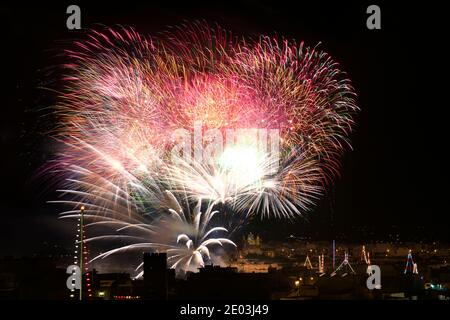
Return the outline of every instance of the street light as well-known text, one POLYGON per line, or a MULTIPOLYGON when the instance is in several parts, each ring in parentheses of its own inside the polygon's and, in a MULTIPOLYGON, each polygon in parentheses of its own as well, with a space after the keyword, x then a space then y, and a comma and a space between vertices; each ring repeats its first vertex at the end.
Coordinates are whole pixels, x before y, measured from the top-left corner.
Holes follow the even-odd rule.
MULTIPOLYGON (((297 281, 296 279, 295 284, 297 291, 297 296, 299 296, 300 282, 298 279, 297 281)), ((301 280, 301 278, 299 279, 301 280)))

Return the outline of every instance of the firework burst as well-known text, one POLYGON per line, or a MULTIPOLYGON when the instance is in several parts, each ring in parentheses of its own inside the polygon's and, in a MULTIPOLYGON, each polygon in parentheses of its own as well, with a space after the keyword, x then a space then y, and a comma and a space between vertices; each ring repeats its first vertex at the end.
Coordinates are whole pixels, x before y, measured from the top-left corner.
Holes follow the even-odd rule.
MULTIPOLYGON (((120 230, 136 232, 125 237, 136 242, 110 251, 96 258, 131 249, 156 248, 167 251, 172 267, 188 270, 204 265, 204 259, 211 259, 210 245, 235 244, 225 238, 210 238, 214 234, 227 231, 221 226, 210 227, 212 216, 222 214, 213 210, 219 203, 247 219, 255 216, 292 218, 308 211, 339 172, 339 158, 348 146, 356 107, 354 89, 334 60, 324 52, 290 41, 264 37, 251 41, 235 37, 220 28, 211 28, 204 23, 174 29, 157 38, 146 38, 130 28, 113 28, 88 33, 85 40, 75 42, 74 47, 66 52, 70 62, 66 64, 65 88, 55 112, 61 119, 53 135, 65 145, 57 161, 65 183, 61 192, 70 197, 61 201, 76 206, 84 203, 93 226, 100 224, 121 225, 120 230), (263 143, 250 138, 238 130, 255 130, 263 143), (180 150, 180 139, 174 132, 183 132, 182 156, 174 157, 174 150, 180 150), (183 199, 184 211, 176 199, 183 199), (228 135, 233 132, 238 134, 228 140, 228 135), (191 156, 201 149, 200 157, 191 156), (194 210, 187 210, 191 204, 196 204, 194 210), (201 208, 206 203, 208 208, 202 213, 201 208)), ((72 210, 62 216, 69 217, 74 214, 72 210)), ((112 236, 99 236, 90 240, 107 238, 112 236)))
MULTIPOLYGON (((202 213, 202 203, 198 202, 191 212, 188 207, 187 213, 172 193, 166 191, 164 196, 166 207, 157 214, 149 215, 143 215, 136 213, 124 215, 125 208, 118 206, 113 210, 104 211, 105 205, 98 207, 92 204, 87 208, 85 217, 93 221, 86 226, 93 227, 101 225, 112 226, 115 233, 90 237, 86 242, 106 240, 119 240, 129 242, 128 244, 119 246, 100 254, 93 258, 90 262, 122 252, 136 250, 143 251, 148 250, 165 251, 168 255, 168 266, 182 274, 188 271, 196 271, 205 265, 205 260, 214 261, 214 253, 211 252, 211 248, 227 245, 236 246, 232 241, 226 238, 213 236, 221 233, 225 234, 229 231, 223 227, 211 227, 211 220, 218 211, 213 211, 213 205, 208 205, 202 213)), ((63 212, 61 218, 73 218, 79 216, 75 211, 63 212)), ((136 268, 136 272, 142 268, 142 263, 136 268)), ((143 276, 141 270, 136 277, 143 276)))

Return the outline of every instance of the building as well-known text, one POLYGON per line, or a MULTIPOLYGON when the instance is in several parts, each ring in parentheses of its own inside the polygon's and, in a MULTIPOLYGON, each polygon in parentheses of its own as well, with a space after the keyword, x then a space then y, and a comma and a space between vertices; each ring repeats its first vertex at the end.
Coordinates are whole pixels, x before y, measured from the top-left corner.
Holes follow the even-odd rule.
POLYGON ((189 273, 187 280, 180 283, 178 295, 181 298, 189 297, 190 299, 213 300, 233 299, 244 300, 270 299, 271 295, 272 279, 271 274, 267 273, 239 273, 236 268, 208 265, 203 268, 200 268, 198 273, 189 273))
POLYGON ((144 299, 159 300, 168 300, 168 280, 167 259, 167 253, 144 253, 144 265, 143 263, 144 273, 143 275, 144 279, 144 286, 145 288, 144 299))

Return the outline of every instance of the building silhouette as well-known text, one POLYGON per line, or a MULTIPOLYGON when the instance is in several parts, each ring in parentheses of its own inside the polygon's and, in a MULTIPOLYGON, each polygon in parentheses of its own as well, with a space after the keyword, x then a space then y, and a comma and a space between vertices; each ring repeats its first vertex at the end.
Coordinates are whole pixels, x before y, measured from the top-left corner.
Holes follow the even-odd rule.
POLYGON ((167 259, 167 253, 144 253, 144 275, 143 273, 145 291, 144 295, 144 299, 159 300, 168 300, 168 280, 167 259))
POLYGON ((270 299, 272 280, 272 275, 268 273, 238 273, 237 268, 229 267, 224 267, 209 265, 199 269, 199 272, 189 274, 186 281, 184 281, 178 291, 178 296, 181 298, 189 297, 191 299, 211 300, 230 299, 247 300, 270 299))

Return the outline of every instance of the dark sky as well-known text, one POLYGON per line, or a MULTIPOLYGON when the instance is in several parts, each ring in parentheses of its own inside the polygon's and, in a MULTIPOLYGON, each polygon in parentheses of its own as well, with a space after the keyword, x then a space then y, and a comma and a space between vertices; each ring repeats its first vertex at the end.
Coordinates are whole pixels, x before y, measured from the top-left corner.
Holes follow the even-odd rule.
MULTIPOLYGON (((325 238, 336 232, 346 232, 359 238, 353 227, 368 226, 381 235, 390 231, 395 224, 397 229, 423 239, 435 238, 448 240, 449 210, 444 208, 448 201, 440 184, 446 173, 445 151, 447 144, 442 142, 447 122, 443 110, 445 105, 437 100, 438 80, 429 73, 432 63, 446 59, 436 47, 442 40, 439 30, 428 23, 430 10, 423 8, 419 10, 408 3, 400 3, 395 7, 379 2, 382 10, 382 30, 371 31, 366 28, 366 8, 372 1, 333 3, 300 0, 295 2, 279 1, 243 1, 234 3, 227 1, 222 4, 179 4, 167 0, 155 5, 152 1, 139 1, 140 5, 106 2, 78 2, 82 11, 82 28, 92 26, 96 23, 129 25, 144 33, 164 31, 165 26, 178 24, 186 20, 204 19, 209 22, 216 22, 235 33, 244 35, 277 34, 303 41, 312 46, 321 41, 321 47, 336 59, 352 80, 358 94, 358 103, 361 108, 355 132, 352 137, 354 151, 345 155, 341 177, 308 219, 293 224, 282 221, 271 222, 272 235, 281 236, 291 232, 312 233, 325 238), (336 228, 329 229, 332 220, 336 228)), ((55 66, 61 43, 77 36, 66 28, 66 8, 70 3, 28 5, 16 1, 11 4, 0 4, 1 30, 2 102, 0 136, 1 146, 1 176, 0 211, 1 215, 0 254, 27 254, 33 251, 45 240, 55 243, 63 243, 73 236, 70 225, 64 225, 56 220, 58 208, 45 202, 56 198, 51 186, 43 177, 35 178, 36 172, 50 157, 54 151, 51 140, 43 134, 51 121, 40 109, 51 104, 55 96, 40 87, 53 86, 58 79, 55 66)), ((263 222, 257 228, 268 228, 263 222)))

